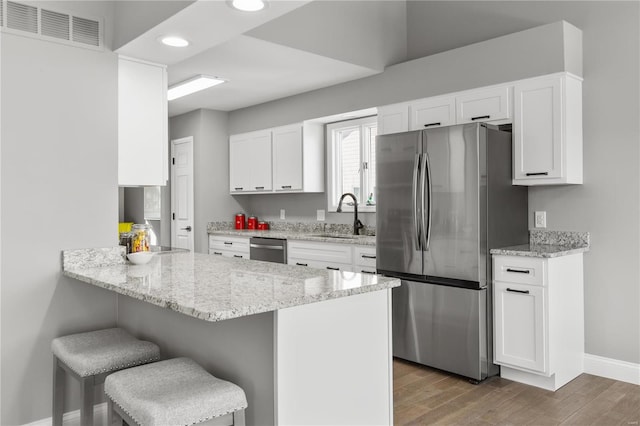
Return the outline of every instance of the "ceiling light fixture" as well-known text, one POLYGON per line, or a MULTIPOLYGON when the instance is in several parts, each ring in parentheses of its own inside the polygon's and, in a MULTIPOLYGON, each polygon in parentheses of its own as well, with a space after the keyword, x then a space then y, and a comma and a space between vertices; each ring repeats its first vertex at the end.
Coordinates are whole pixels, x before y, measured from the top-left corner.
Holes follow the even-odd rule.
POLYGON ((160 38, 161 43, 162 43, 168 46, 175 47, 186 47, 190 44, 189 43, 186 39, 180 37, 174 36, 166 36, 160 38))
POLYGON ((266 7, 266 2, 262 0, 232 0, 230 3, 234 8, 242 11, 253 12, 261 10, 266 7))
POLYGON ((167 97, 169 101, 215 86, 226 82, 226 80, 215 77, 200 75, 168 87, 167 97))

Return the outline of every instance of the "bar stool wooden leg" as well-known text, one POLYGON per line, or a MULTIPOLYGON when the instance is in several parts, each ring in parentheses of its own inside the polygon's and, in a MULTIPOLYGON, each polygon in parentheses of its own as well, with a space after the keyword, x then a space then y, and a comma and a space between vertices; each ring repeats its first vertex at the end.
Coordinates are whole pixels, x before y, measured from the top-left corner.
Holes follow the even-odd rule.
POLYGON ((81 411, 81 415, 80 422, 82 426, 93 426, 93 403, 94 381, 94 376, 85 377, 80 379, 81 385, 82 402, 81 411))
POLYGON ((233 413, 233 426, 245 426, 245 410, 243 409, 233 413))
POLYGON ((52 420, 53 426, 62 426, 62 421, 64 409, 64 400, 65 378, 65 370, 60 365, 56 356, 54 354, 53 359, 53 395, 52 420))

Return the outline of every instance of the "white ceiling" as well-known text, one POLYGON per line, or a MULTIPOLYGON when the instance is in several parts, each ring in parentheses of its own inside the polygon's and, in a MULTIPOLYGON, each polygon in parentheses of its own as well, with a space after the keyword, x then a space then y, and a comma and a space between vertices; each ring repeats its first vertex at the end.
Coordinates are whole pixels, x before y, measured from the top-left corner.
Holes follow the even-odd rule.
MULTIPOLYGON (((384 52, 396 47, 388 43, 389 36, 381 34, 379 39, 370 38, 371 43, 355 40, 348 33, 340 34, 341 28, 358 25, 369 26, 368 31, 373 34, 369 17, 360 8, 336 9, 341 3, 333 2, 332 10, 327 2, 312 3, 314 8, 300 14, 291 14, 295 10, 310 5, 310 1, 271 0, 267 8, 255 14, 237 11, 221 0, 198 0, 118 49, 119 54, 168 65, 169 86, 199 74, 221 77, 229 82, 170 102, 168 115, 173 116, 201 108, 229 111, 360 78, 381 72, 384 68, 384 58, 392 57, 384 52), (336 21, 334 12, 352 12, 355 16, 341 16, 341 21, 337 28, 327 28, 332 34, 322 34, 322 25, 314 24, 315 38, 305 34, 306 39, 316 40, 299 46, 295 41, 308 26, 297 18, 313 20, 323 19, 328 23, 336 21), (185 49, 167 47, 157 41, 163 35, 180 35, 192 43, 185 49), (269 41, 260 33, 271 34, 275 31, 256 31, 246 36, 250 31, 262 28, 279 29, 277 41, 269 41), (383 58, 375 64, 363 65, 362 57, 367 55, 368 48, 372 57, 383 58), (291 32, 289 41, 281 35, 291 32), (291 18, 285 20, 287 13, 291 18), (350 56, 349 49, 355 53, 350 56)), ((386 15, 398 19, 399 14, 383 13, 377 4, 381 5, 386 2, 367 2, 377 19, 376 27, 386 15)), ((348 28, 353 34, 354 28, 348 28)))

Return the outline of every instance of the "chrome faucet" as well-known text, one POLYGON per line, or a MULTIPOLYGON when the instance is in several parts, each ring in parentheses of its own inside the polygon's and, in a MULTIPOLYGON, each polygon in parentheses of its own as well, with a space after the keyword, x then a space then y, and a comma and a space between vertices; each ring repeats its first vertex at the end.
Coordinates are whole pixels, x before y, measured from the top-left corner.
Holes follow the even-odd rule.
POLYGON ((346 196, 350 196, 353 200, 354 210, 354 226, 353 235, 359 235, 359 230, 365 227, 358 218, 358 210, 357 206, 358 206, 357 200, 354 194, 350 193, 345 193, 341 196, 336 212, 342 212, 342 205, 343 201, 346 196))

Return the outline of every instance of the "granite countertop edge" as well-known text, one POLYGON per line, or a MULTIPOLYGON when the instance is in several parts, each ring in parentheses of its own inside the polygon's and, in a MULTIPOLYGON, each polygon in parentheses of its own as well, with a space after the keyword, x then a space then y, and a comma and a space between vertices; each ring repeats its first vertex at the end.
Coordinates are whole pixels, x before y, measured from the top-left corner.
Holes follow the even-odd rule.
POLYGON ((496 249, 491 249, 490 254, 495 255, 517 256, 528 257, 551 258, 559 257, 581 253, 589 251, 589 246, 581 246, 577 247, 546 244, 535 245, 527 244, 496 249))
POLYGON ((339 238, 324 237, 313 235, 321 232, 311 233, 295 231, 283 231, 269 230, 265 231, 259 230, 245 230, 228 229, 224 230, 208 230, 209 235, 229 236, 248 237, 246 238, 255 237, 274 238, 292 240, 297 240, 312 241, 341 244, 358 245, 363 245, 376 246, 376 237, 368 235, 356 235, 336 234, 339 238))

